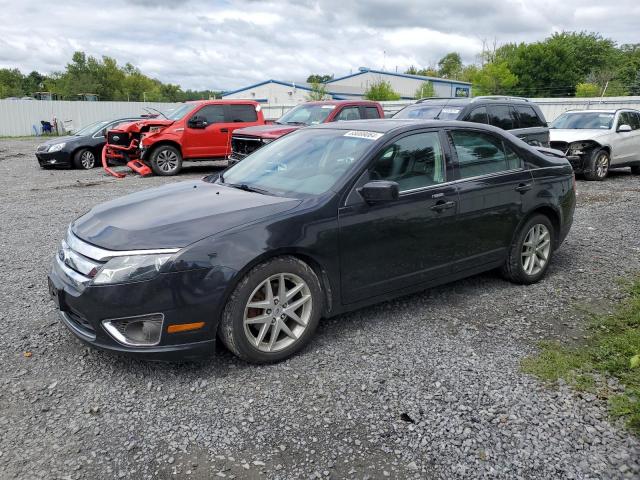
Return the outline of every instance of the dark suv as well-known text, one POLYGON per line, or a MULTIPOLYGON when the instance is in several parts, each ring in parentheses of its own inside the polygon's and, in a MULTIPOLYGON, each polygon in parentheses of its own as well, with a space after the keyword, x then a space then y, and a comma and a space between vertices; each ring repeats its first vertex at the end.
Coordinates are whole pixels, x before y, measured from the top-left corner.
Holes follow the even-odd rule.
POLYGON ((409 105, 395 114, 394 118, 438 119, 443 120, 458 120, 489 124, 510 132, 531 145, 549 147, 549 129, 544 116, 538 106, 524 98, 503 96, 481 96, 472 98, 452 98, 434 97, 421 99, 417 103, 409 105))

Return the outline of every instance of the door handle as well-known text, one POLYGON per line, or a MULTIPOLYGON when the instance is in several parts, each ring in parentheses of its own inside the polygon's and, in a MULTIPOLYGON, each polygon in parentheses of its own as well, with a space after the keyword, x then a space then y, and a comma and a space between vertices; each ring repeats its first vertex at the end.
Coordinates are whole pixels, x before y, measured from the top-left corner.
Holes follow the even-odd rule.
POLYGON ((220 131, 222 133, 228 133, 229 129, 228 131, 228 128, 221 128, 220 131))
POLYGON ((526 183, 522 183, 515 187, 515 190, 523 194, 524 193, 532 189, 532 185, 531 183, 525 184, 526 183))
POLYGON ((430 209, 437 212, 439 212, 438 213, 448 209, 453 208, 456 204, 456 202, 452 201, 440 201, 433 205, 430 209))

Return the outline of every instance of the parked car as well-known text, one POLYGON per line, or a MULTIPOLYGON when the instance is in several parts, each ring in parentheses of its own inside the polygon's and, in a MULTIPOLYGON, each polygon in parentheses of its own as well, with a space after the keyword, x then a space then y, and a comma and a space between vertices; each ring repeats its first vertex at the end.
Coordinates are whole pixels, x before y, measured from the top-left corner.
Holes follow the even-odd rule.
POLYGON ((395 114, 393 118, 409 118, 451 120, 460 120, 493 125, 508 131, 531 145, 549 147, 549 130, 544 115, 538 106, 524 98, 504 96, 481 96, 470 98, 441 98, 437 97, 422 99, 415 103, 404 108, 395 114))
POLYGON ((233 353, 250 362, 274 362, 290 356, 309 341, 320 319, 496 268, 513 283, 530 284, 542 279, 555 252, 570 231, 575 207, 575 185, 572 167, 563 156, 548 156, 498 128, 465 122, 386 120, 327 123, 302 129, 264 147, 222 174, 138 192, 97 206, 71 224, 51 269, 48 283, 65 325, 78 337, 94 347, 158 358, 188 358, 213 352, 217 335, 233 353))
POLYGON ((230 154, 230 140, 232 132, 239 128, 265 124, 264 117, 260 105, 256 102, 248 100, 212 100, 204 101, 187 102, 165 117, 130 123, 109 131, 105 153, 107 162, 114 163, 127 163, 133 160, 139 160, 149 165, 155 174, 164 176, 175 175, 181 170, 183 160, 199 160, 224 159, 230 154))
POLYGON ((371 101, 332 100, 330 101, 315 101, 302 104, 290 110, 272 124, 245 128, 234 131, 231 140, 231 153, 228 164, 233 165, 246 157, 250 153, 280 137, 306 126, 337 121, 384 118, 384 112, 380 103, 371 101))
POLYGON ((39 145, 35 154, 40 166, 44 168, 51 167, 73 167, 81 169, 90 169, 96 166, 102 150, 106 142, 106 131, 121 124, 137 120, 141 117, 120 118, 120 119, 95 122, 77 131, 73 135, 53 138, 39 145))
POLYGON ((631 167, 632 174, 640 174, 640 111, 628 109, 586 110, 565 112, 551 123, 551 147, 563 152, 571 163, 576 173, 582 173, 587 180, 604 180, 611 168, 631 167))

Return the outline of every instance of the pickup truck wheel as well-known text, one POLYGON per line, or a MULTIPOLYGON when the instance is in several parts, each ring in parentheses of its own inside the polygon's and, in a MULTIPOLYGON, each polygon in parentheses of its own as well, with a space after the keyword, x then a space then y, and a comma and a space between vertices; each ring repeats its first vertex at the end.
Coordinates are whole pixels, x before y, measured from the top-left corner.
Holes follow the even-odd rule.
POLYGON ((307 264, 294 257, 285 256, 269 260, 256 266, 239 282, 226 304, 218 330, 218 336, 231 352, 246 361, 254 363, 270 363, 279 361, 290 356, 305 346, 310 340, 319 322, 323 308, 323 295, 317 275, 307 264))
POLYGON ((96 159, 95 155, 93 151, 89 149, 80 149, 74 154, 73 161, 74 168, 88 170, 94 168, 96 164, 96 159))
POLYGON ((163 145, 158 147, 152 152, 150 160, 151 168, 156 175, 163 176, 173 176, 180 172, 182 165, 182 155, 178 149, 169 145, 163 145))
POLYGON ((606 149, 598 149, 593 151, 588 165, 589 165, 588 171, 585 171, 584 177, 588 180, 597 181, 601 181, 605 179, 608 173, 610 164, 610 156, 606 149))
POLYGON ((525 284, 535 283, 543 277, 551 260, 555 247, 555 237, 553 224, 546 215, 538 214, 528 220, 518 231, 509 250, 507 258, 501 272, 506 279, 514 283, 525 284))

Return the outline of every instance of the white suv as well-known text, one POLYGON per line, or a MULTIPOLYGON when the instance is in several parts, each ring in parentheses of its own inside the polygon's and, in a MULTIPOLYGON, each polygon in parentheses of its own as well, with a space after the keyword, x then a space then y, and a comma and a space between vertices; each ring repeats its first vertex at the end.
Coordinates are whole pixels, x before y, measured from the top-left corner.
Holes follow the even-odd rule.
POLYGON ((610 168, 631 167, 632 174, 640 174, 640 111, 629 109, 618 110, 585 110, 565 112, 552 122, 550 126, 550 143, 552 148, 562 151, 570 161, 576 173, 583 173, 585 178, 589 180, 604 180, 610 168))

